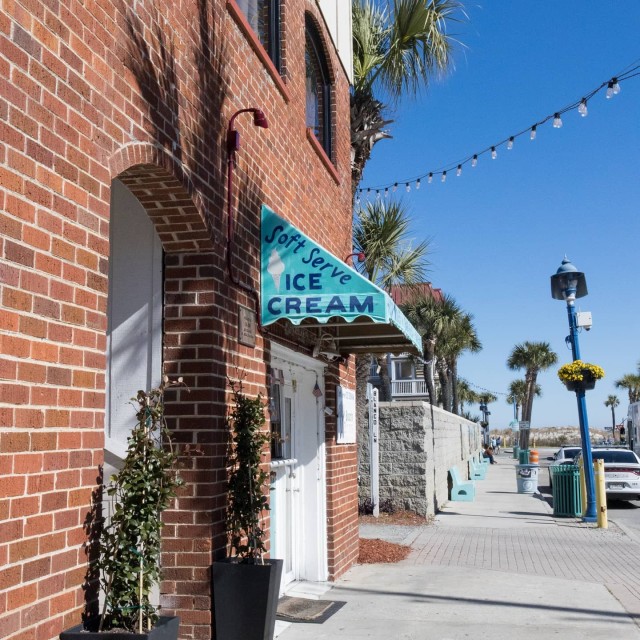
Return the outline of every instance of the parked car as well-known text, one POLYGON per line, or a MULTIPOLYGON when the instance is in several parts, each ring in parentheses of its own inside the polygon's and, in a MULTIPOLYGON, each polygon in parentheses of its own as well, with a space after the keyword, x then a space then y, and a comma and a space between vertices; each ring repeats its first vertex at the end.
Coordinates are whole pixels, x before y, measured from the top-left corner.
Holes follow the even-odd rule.
MULTIPOLYGON (((592 453, 592 459, 602 459, 604 463, 606 495, 608 499, 623 500, 640 500, 640 459, 636 453, 628 449, 610 447, 612 448, 593 448, 592 453)), ((581 451, 574 457, 574 463, 578 464, 583 455, 581 451)))
POLYGON ((555 466, 562 464, 568 464, 572 463, 577 453, 581 451, 581 447, 577 445, 562 446, 554 455, 547 458, 551 463, 549 466, 549 484, 551 488, 553 486, 552 471, 555 466))

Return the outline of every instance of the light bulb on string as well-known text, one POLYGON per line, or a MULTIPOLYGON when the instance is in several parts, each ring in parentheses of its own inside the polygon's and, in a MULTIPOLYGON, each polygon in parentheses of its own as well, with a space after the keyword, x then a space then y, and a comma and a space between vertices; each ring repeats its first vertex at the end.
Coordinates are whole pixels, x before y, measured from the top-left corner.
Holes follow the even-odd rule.
POLYGON ((491 157, 494 161, 497 157, 497 152, 495 147, 491 147, 491 157))
POLYGON ((406 191, 408 194, 411 190, 410 184, 408 181, 405 185, 406 191))
POLYGON ((380 191, 378 190, 376 190, 376 200, 380 200, 380 191))
POLYGON ((513 148, 514 142, 514 136, 511 136, 508 141, 507 145, 507 149, 510 150, 514 149, 513 148))
POLYGON ((427 179, 428 184, 431 184, 433 180, 433 174, 431 171, 428 175, 428 181, 427 179))
POLYGON ((366 190, 367 195, 369 195, 371 190, 370 188, 367 188, 367 192, 366 190))
POLYGON ((614 77, 608 82, 606 94, 606 98, 609 99, 614 95, 620 94, 620 86, 616 77, 614 77))
POLYGON ((397 181, 396 183, 394 183, 392 191, 395 193, 396 189, 397 190, 398 185, 397 181))
POLYGON ((553 128, 561 128, 563 125, 561 117, 559 113, 555 113, 554 115, 553 124, 553 128))
POLYGON ((441 182, 444 183, 446 182, 447 175, 447 171, 443 171, 441 179, 441 182))
POLYGON ((416 183, 416 190, 419 190, 420 189, 421 181, 419 178, 416 183))
POLYGON ((471 166, 474 168, 477 166, 478 160, 477 154, 474 154, 474 155, 471 162, 471 166))
POLYGON ((462 166, 460 163, 457 167, 456 174, 457 177, 461 176, 462 172, 462 166))
POLYGON ((533 125, 531 129, 530 136, 530 140, 532 140, 532 141, 536 139, 537 129, 537 125, 533 125))
POLYGON ((389 194, 389 188, 387 187, 386 186, 384 194, 385 198, 388 198, 389 194))
POLYGON ((578 112, 582 117, 586 117, 588 114, 587 102, 586 98, 582 98, 582 99, 579 106, 578 107, 578 112))

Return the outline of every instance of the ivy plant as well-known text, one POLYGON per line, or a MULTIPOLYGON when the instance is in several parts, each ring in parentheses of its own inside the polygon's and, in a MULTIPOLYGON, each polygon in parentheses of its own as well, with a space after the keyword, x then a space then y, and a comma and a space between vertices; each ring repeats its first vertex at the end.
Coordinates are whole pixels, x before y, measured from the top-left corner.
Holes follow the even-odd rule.
POLYGON ((167 387, 182 383, 182 379, 171 383, 166 376, 160 387, 149 391, 140 390, 132 401, 137 403, 136 423, 128 440, 127 452, 122 468, 110 478, 107 493, 114 500, 111 516, 103 525, 100 536, 98 566, 104 601, 99 630, 120 629, 141 633, 152 628, 158 618, 155 608, 150 601, 151 589, 160 581, 161 514, 169 505, 182 481, 177 472, 177 457, 164 416, 164 392, 167 387))
POLYGON ((265 421, 265 404, 261 395, 252 398, 245 395, 241 381, 229 380, 233 398, 233 405, 227 416, 227 423, 232 439, 228 490, 227 530, 233 555, 238 557, 241 562, 252 563, 263 562, 263 555, 266 551, 264 539, 265 533, 261 520, 264 511, 270 509, 264 489, 269 477, 263 466, 263 456, 270 436, 264 431, 265 421))

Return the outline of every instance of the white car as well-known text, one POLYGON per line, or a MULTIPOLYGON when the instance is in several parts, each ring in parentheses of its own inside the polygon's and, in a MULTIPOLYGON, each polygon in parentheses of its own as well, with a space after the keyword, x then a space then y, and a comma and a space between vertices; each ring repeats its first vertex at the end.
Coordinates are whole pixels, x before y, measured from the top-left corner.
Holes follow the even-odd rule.
MULTIPOLYGON (((618 500, 640 500, 640 459, 636 453, 628 449, 622 448, 593 448, 592 453, 592 459, 600 459, 604 460, 605 483, 607 498, 618 500)), ((574 463, 578 463, 582 456, 581 451, 575 456, 574 463)))
POLYGON ((551 488, 553 486, 552 473, 552 468, 561 464, 569 464, 573 463, 575 455, 581 451, 581 447, 576 445, 566 446, 560 448, 554 455, 547 458, 551 463, 549 466, 549 483, 551 488))

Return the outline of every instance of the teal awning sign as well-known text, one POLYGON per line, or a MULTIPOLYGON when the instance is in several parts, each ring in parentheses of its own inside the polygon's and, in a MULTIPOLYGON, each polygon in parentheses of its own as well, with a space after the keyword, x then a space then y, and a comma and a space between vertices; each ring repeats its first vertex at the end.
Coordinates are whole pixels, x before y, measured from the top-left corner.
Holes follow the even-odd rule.
POLYGON ((261 224, 261 321, 263 326, 285 319, 296 325, 308 320, 314 320, 321 324, 346 322, 351 325, 349 330, 342 330, 336 335, 341 352, 350 353, 366 351, 365 346, 388 347, 390 351, 409 351, 421 353, 421 337, 387 294, 263 204, 261 224), (368 344, 362 340, 371 339, 368 344))

